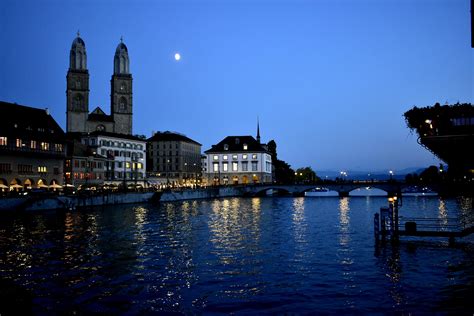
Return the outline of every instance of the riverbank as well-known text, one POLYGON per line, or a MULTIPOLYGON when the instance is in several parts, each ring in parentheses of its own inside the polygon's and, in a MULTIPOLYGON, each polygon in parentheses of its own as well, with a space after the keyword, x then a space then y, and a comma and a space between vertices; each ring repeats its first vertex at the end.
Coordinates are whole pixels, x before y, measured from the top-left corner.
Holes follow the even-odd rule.
POLYGON ((221 187, 219 188, 208 188, 189 190, 169 190, 154 192, 132 192, 110 193, 103 193, 95 195, 44 195, 4 198, 0 199, 0 211, 34 211, 63 209, 74 209, 98 206, 117 205, 123 204, 171 202, 184 200, 207 199, 223 197, 242 196, 246 193, 240 187, 221 187))

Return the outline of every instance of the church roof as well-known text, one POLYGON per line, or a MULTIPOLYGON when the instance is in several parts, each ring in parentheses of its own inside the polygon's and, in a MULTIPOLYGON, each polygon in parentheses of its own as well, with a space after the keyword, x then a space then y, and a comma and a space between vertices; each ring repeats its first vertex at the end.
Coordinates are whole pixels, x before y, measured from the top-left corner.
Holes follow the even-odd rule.
POLYGON ((217 144, 212 146, 209 150, 205 151, 205 153, 209 153, 232 152, 268 152, 253 136, 228 136, 217 144), (243 146, 245 143, 247 146, 247 150, 243 150, 243 146))
POLYGON ((63 139, 65 134, 63 130, 49 113, 48 110, 36 108, 0 101, 0 136, 24 136, 47 140, 54 140, 63 139))
POLYGON ((98 136, 102 136, 126 139, 139 141, 144 142, 146 142, 146 139, 143 139, 139 137, 132 135, 116 133, 111 132, 99 131, 92 131, 94 132, 87 133, 87 135, 98 136))
POLYGON ((88 120, 91 121, 96 121, 101 122, 99 121, 110 122, 114 122, 114 120, 112 116, 111 115, 107 115, 100 107, 96 107, 88 116, 88 120))
POLYGON ((200 146, 201 146, 201 144, 191 139, 186 136, 181 134, 168 131, 164 131, 166 132, 158 132, 148 139, 147 140, 148 142, 159 141, 181 141, 196 144, 200 146))

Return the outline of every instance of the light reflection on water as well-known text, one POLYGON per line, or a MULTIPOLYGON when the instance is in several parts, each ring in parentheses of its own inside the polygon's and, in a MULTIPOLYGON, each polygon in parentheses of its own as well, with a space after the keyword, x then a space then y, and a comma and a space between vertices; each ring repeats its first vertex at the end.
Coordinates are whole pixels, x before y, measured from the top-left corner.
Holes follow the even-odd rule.
MULTIPOLYGON (((111 314, 161 312, 202 313, 283 313, 287 312, 362 313, 473 312, 470 294, 474 289, 474 253, 471 239, 451 249, 444 240, 403 242, 398 246, 375 247, 373 237, 373 214, 387 202, 385 197, 324 198, 235 198, 163 204, 159 206, 145 205, 104 207, 85 211, 6 215, 0 220, 0 286, 22 293, 26 289, 35 297, 31 302, 22 294, 36 313, 88 313, 97 311, 111 314)), ((444 200, 435 197, 404 198, 401 215, 438 218, 443 226, 451 223, 451 217, 467 223, 472 217, 472 199, 444 200)))

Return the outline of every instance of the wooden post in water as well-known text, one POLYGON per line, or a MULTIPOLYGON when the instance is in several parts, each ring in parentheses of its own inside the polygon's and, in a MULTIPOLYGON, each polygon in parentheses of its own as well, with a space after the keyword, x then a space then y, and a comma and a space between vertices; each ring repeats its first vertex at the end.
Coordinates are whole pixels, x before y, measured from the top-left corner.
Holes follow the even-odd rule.
POLYGON ((376 243, 380 242, 379 241, 380 228, 379 219, 379 215, 380 214, 376 213, 374 215, 374 235, 376 243))
POLYGON ((382 241, 385 241, 386 233, 386 220, 388 216, 388 208, 384 207, 381 207, 380 210, 380 230, 382 237, 382 241))

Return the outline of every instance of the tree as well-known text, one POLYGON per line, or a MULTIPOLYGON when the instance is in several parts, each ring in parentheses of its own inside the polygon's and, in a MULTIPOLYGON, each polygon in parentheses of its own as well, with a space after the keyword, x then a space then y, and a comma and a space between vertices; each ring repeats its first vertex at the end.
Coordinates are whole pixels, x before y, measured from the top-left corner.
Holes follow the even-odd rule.
POLYGON ((295 178, 294 174, 295 172, 287 162, 277 159, 277 145, 275 141, 271 140, 267 145, 268 150, 272 158, 273 170, 273 178, 275 183, 283 184, 287 184, 294 183, 294 178, 295 178))
POLYGON ((295 173, 296 178, 295 179, 297 183, 313 183, 320 180, 320 179, 312 169, 311 167, 305 167, 303 168, 298 168, 295 173))

